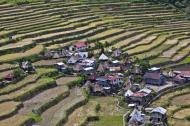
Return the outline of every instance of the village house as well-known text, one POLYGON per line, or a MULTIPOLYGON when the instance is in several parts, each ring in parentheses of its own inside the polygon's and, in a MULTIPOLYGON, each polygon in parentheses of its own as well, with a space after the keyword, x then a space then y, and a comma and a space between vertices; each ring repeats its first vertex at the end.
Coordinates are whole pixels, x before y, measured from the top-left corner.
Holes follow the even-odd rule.
POLYGON ((122 77, 121 77, 114 75, 107 75, 100 77, 96 78, 96 83, 103 87, 109 88, 109 90, 113 91, 113 92, 117 90, 123 82, 122 77))
POLYGON ((80 60, 88 58, 88 52, 78 52, 74 54, 74 56, 78 56, 80 60))
POLYGON ((65 64, 63 62, 59 62, 55 64, 55 66, 58 70, 60 72, 65 72, 66 68, 65 64))
POLYGON ((68 62, 66 63, 70 64, 74 64, 78 62, 79 60, 79 56, 71 56, 68 60, 68 62))
POLYGON ((130 102, 128 103, 133 103, 137 105, 142 105, 142 106, 149 102, 152 97, 151 92, 151 90, 149 89, 144 88, 144 89, 139 90, 141 91, 135 92, 130 96, 129 95, 130 102))
POLYGON ((131 79, 128 79, 124 84, 124 89, 126 92, 129 88, 132 92, 136 92, 140 90, 141 88, 140 84, 134 83, 132 83, 131 79))
POLYGON ((94 85, 92 90, 94 91, 92 92, 94 96, 95 95, 100 96, 105 95, 105 92, 102 86, 97 84, 94 85))
POLYGON ((15 76, 13 72, 9 73, 4 77, 5 82, 6 81, 14 81, 15 80, 15 76))
POLYGON ((166 79, 163 74, 162 74, 159 72, 146 72, 144 76, 143 77, 144 82, 147 84, 155 85, 160 86, 165 84, 166 80, 166 79))
POLYGON ((123 83, 123 81, 121 77, 113 75, 108 75, 104 76, 106 77, 109 83, 109 84, 113 85, 118 86, 123 83))
POLYGON ((150 72, 154 72, 161 73, 161 69, 157 67, 153 67, 147 70, 150 72))
POLYGON ((131 80, 129 79, 126 81, 125 82, 123 85, 125 91, 127 91, 129 88, 130 90, 133 84, 131 80))
POLYGON ((102 53, 99 58, 99 61, 108 61, 110 59, 103 53, 102 53))
POLYGON ((186 79, 180 76, 181 75, 176 75, 178 76, 173 77, 173 81, 178 84, 185 84, 186 83, 186 79))
POLYGON ((109 69, 109 65, 106 61, 105 63, 101 63, 98 65, 97 72, 104 72, 108 70, 109 69))
POLYGON ((27 73, 31 73, 35 72, 35 68, 33 67, 32 63, 28 61, 23 61, 25 62, 21 62, 19 65, 21 69, 22 69, 27 73))
POLYGON ((81 64, 78 63, 76 64, 72 67, 74 72, 82 72, 84 68, 83 67, 81 64))
POLYGON ((140 126, 144 124, 145 122, 145 114, 142 113, 142 112, 135 108, 129 116, 128 122, 128 126, 140 126))
POLYGON ((108 79, 107 78, 103 76, 104 77, 97 77, 96 79, 96 83, 104 87, 109 87, 108 79))
POLYGON ((99 77, 98 76, 95 72, 94 74, 89 75, 88 78, 89 81, 94 82, 97 80, 95 79, 99 77))
POLYGON ((87 49, 88 47, 88 46, 87 42, 83 41, 79 41, 69 47, 69 50, 72 51, 83 51, 87 49))
POLYGON ((120 62, 121 61, 115 60, 110 62, 110 67, 118 67, 122 68, 122 66, 120 62))
POLYGON ((173 71, 182 78, 184 78, 186 82, 189 82, 190 80, 190 71, 173 71))
POLYGON ((125 92, 124 97, 125 95, 125 100, 126 102, 130 102, 130 98, 134 93, 129 89, 125 92))
POLYGON ((84 74, 88 74, 88 75, 93 73, 94 72, 94 68, 92 67, 87 67, 83 69, 84 73, 84 74))
POLYGON ((112 56, 116 58, 119 58, 122 54, 122 53, 121 49, 118 48, 114 50, 112 56))
POLYGON ((109 71, 112 72, 121 72, 121 67, 119 66, 117 67, 109 67, 109 71))
POLYGON ((96 63, 93 59, 83 59, 79 64, 83 66, 84 67, 95 67, 96 63))
POLYGON ((133 64, 131 61, 127 60, 124 61, 124 65, 127 69, 131 69, 133 64))
POLYGON ((166 122, 167 116, 166 114, 167 110, 161 107, 156 107, 158 108, 154 108, 151 112, 151 118, 150 118, 153 124, 156 125, 161 126, 165 126, 161 124, 164 124, 166 122))
POLYGON ((44 53, 44 57, 47 59, 53 58, 54 59, 62 58, 69 57, 73 54, 73 52, 72 54, 69 50, 63 49, 54 51, 49 50, 44 53))
POLYGON ((135 75, 143 74, 142 73, 141 66, 136 64, 135 64, 131 70, 131 73, 135 75))

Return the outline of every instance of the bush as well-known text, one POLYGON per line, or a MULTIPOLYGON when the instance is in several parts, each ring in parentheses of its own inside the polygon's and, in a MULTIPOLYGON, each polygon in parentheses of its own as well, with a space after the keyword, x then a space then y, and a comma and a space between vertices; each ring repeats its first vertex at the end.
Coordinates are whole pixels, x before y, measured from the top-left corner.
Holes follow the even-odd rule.
POLYGON ((13 72, 14 76, 15 76, 16 80, 20 80, 24 78, 26 75, 24 71, 22 69, 18 68, 19 69, 15 69, 13 72))
POLYGON ((136 75, 134 78, 134 82, 136 83, 140 83, 142 81, 142 77, 140 75, 136 75))
POLYGON ((95 111, 98 112, 100 111, 101 107, 99 103, 98 103, 95 108, 95 111))

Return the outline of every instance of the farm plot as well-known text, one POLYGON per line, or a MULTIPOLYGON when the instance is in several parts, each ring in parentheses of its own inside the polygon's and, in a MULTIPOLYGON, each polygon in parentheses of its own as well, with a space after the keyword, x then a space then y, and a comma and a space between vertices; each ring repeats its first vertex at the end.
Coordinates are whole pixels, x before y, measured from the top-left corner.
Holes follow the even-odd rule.
POLYGON ((31 119, 27 116, 18 115, 14 115, 16 116, 12 116, 11 118, 8 118, 4 120, 0 121, 0 126, 18 126, 22 125, 26 122, 30 122, 31 119))
POLYGON ((76 126, 84 124, 88 121, 88 118, 93 117, 97 116, 96 115, 96 111, 95 110, 97 103, 98 102, 93 101, 89 101, 87 104, 77 109, 71 114, 70 115, 68 118, 68 120, 65 125, 65 126, 69 126, 78 125, 76 126))
POLYGON ((18 90, 5 95, 1 95, 0 98, 0 102, 3 102, 13 100, 21 100, 25 99, 29 97, 31 97, 31 95, 33 95, 40 91, 42 91, 42 90, 52 86, 55 84, 54 80, 50 78, 45 77, 41 79, 40 79, 36 82, 22 88, 18 90))
POLYGON ((84 102, 85 101, 85 97, 83 96, 81 91, 79 90, 81 89, 75 88, 71 90, 70 91, 70 95, 66 98, 64 99, 54 106, 53 106, 47 110, 43 113, 42 114, 43 121, 39 123, 42 125, 51 126, 59 125, 65 123, 67 119, 67 117, 70 111, 71 111, 79 106, 80 106, 81 102, 84 102))
POLYGON ((5 102, 0 104, 0 120, 1 120, 10 116, 12 115, 10 114, 12 114, 18 111, 18 110, 22 105, 23 104, 19 102, 9 101, 10 102, 5 102))
POLYGON ((0 92, 1 96, 3 94, 7 94, 15 91, 18 90, 23 87, 27 86, 27 85, 35 83, 40 77, 46 74, 48 74, 52 73, 56 71, 55 69, 45 68, 41 68, 36 70, 37 72, 37 74, 31 75, 29 75, 22 80, 16 83, 17 84, 12 84, 8 85, 5 87, 1 88, 0 92))
POLYGON ((152 44, 137 46, 137 47, 126 51, 129 55, 133 55, 145 52, 154 48, 154 47, 158 47, 160 45, 165 42, 167 35, 163 35, 159 36, 156 40, 155 38, 154 42, 150 43, 152 44))
POLYGON ((88 124, 88 126, 108 126, 112 125, 121 126, 123 125, 123 120, 122 122, 123 118, 123 114, 129 110, 128 108, 118 108, 117 105, 117 98, 111 97, 92 97, 91 96, 90 101, 95 101, 100 105, 100 109, 97 114, 97 115, 99 118, 99 120, 95 121, 90 121, 88 124))
POLYGON ((28 50, 24 52, 20 53, 7 54, 5 55, 0 56, 0 63, 2 63, 12 61, 18 60, 24 58, 31 57, 32 56, 39 55, 44 49, 45 48, 41 45, 39 45, 35 46, 35 47, 28 50))
POLYGON ((10 64, 4 63, 5 64, 1 64, 0 67, 0 71, 5 71, 11 69, 13 69, 17 67, 18 66, 14 64, 10 64))
POLYGON ((185 108, 187 109, 183 109, 178 111, 174 114, 174 118, 180 119, 184 119, 189 116, 190 116, 189 112, 190 114, 190 108, 185 108))
POLYGON ((68 95, 69 91, 68 87, 64 86, 60 86, 62 87, 57 87, 49 89, 44 91, 32 98, 28 100, 23 102, 23 108, 19 110, 19 114, 24 115, 28 115, 26 114, 33 111, 37 113, 42 113, 44 108, 47 106, 50 106, 47 104, 54 104, 52 103, 56 101, 56 99, 58 100, 62 99, 68 95))

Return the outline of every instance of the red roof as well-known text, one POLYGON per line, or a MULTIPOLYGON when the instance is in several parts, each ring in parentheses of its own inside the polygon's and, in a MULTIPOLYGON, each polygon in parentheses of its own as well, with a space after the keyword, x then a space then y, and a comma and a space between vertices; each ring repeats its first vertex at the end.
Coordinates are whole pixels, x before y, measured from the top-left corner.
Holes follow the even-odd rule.
POLYGON ((112 76, 110 75, 105 77, 109 80, 115 80, 120 78, 116 76, 112 76))
POLYGON ((135 94, 134 92, 132 96, 138 97, 142 97, 148 95, 146 93, 140 92, 136 92, 135 94))
POLYGON ((87 46, 87 43, 83 41, 80 41, 74 44, 74 46, 78 48, 87 46))
POLYGON ((5 78, 6 79, 13 79, 14 78, 14 74, 12 73, 10 73, 6 75, 5 78))
POLYGON ((190 71, 182 71, 180 74, 180 76, 186 77, 190 77, 190 71))

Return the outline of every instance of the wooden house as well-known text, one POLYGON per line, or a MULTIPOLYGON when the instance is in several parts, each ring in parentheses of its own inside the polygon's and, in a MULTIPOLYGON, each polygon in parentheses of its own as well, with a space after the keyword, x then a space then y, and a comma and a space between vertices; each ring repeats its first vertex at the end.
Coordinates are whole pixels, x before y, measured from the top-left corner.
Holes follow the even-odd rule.
POLYGON ((139 65, 134 65, 131 70, 131 73, 137 75, 142 74, 141 66, 139 65))
POLYGON ((78 52, 73 55, 80 57, 79 58, 80 60, 88 58, 88 52, 78 52))
POLYGON ((190 82, 190 71, 180 71, 178 75, 183 78, 184 78, 186 82, 190 82))
POLYGON ((129 116, 128 122, 128 126, 143 126, 143 125, 145 122, 145 116, 142 112, 135 108, 129 116))
POLYGON ((88 47, 88 46, 87 42, 83 41, 79 41, 75 43, 69 47, 69 50, 72 51, 83 51, 87 49, 88 47))
POLYGON ((135 92, 129 97, 130 99, 130 103, 133 103, 137 105, 142 105, 142 106, 149 102, 152 97, 151 92, 151 90, 147 89, 142 89, 140 91, 136 92, 135 92))
POLYGON ((105 95, 105 92, 102 86, 98 84, 95 84, 93 87, 93 94, 95 95, 102 96, 100 95, 105 95))
POLYGON ((156 107, 158 108, 154 108, 151 112, 151 120, 154 125, 156 125, 159 124, 157 125, 165 123, 167 118, 166 111, 167 113, 167 110, 161 107, 156 107))
POLYGON ((158 72, 146 72, 144 76, 143 75, 143 79, 146 84, 157 85, 157 86, 164 85, 166 81, 166 79, 163 74, 162 74, 158 72))
POLYGON ((63 62, 59 62, 55 64, 55 66, 58 70, 60 72, 65 72, 66 68, 65 64, 63 62))
POLYGON ((82 72, 83 70, 83 66, 78 63, 73 66, 73 71, 78 72, 82 72))
POLYGON ((94 68, 92 67, 87 67, 83 69, 83 72, 86 74, 90 75, 90 74, 94 73, 94 68))
POLYGON ((33 67, 32 63, 28 61, 23 61, 25 62, 22 62, 19 64, 20 68, 24 70, 24 71, 28 73, 32 73, 35 72, 35 68, 33 67))
POLYGON ((16 79, 14 73, 10 72, 12 73, 7 74, 4 78, 5 81, 14 81, 16 79))
POLYGON ((173 81, 178 84, 185 84, 186 83, 186 79, 180 76, 181 75, 176 75, 178 76, 173 77, 173 81))
POLYGON ((121 49, 118 48, 114 50, 112 56, 116 58, 120 57, 122 54, 122 53, 121 49))
POLYGON ((108 70, 109 69, 109 65, 106 63, 101 63, 98 65, 97 72, 104 72, 108 70))
POLYGON ((110 59, 103 53, 102 53, 99 58, 99 61, 108 61, 110 59))
POLYGON ((74 64, 78 62, 79 61, 79 57, 77 56, 71 56, 68 60, 68 62, 66 63, 70 64, 74 64))

